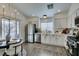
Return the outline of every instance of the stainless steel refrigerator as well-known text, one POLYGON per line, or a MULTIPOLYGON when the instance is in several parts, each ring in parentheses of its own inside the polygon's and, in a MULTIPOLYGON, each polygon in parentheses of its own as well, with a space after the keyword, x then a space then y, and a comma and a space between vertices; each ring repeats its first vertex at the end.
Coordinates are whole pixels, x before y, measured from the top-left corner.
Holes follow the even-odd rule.
POLYGON ((35 33, 36 24, 27 24, 25 27, 25 42, 27 42, 34 43, 34 39, 35 33))

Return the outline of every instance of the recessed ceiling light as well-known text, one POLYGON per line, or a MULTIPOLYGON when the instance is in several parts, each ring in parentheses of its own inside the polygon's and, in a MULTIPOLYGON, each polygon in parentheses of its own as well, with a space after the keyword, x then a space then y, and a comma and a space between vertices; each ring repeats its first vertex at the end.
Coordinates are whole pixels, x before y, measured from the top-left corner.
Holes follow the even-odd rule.
POLYGON ((57 12, 61 12, 60 8, 58 11, 57 9, 57 12))

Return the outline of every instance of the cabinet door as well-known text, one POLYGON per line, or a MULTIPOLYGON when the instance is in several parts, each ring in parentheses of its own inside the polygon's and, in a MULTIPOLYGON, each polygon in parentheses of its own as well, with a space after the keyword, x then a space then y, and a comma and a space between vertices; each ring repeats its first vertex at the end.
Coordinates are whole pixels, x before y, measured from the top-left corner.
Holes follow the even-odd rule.
POLYGON ((52 45, 56 45, 55 35, 52 35, 51 37, 50 44, 52 45))
POLYGON ((55 27, 57 28, 61 28, 61 23, 63 22, 59 19, 56 19, 55 22, 55 27))
POLYGON ((60 24, 59 25, 59 20, 57 19, 55 19, 55 23, 54 23, 56 28, 59 28, 60 24))
POLYGON ((61 19, 56 19, 55 22, 55 27, 58 28, 62 28, 67 27, 67 19, 65 18, 59 18, 61 19))
POLYGON ((55 43, 57 44, 54 44, 58 46, 59 44, 59 38, 57 34, 55 37, 55 43))
POLYGON ((57 40, 55 41, 57 41, 57 45, 60 46, 65 46, 65 40, 63 36, 57 36, 57 40))
POLYGON ((60 19, 60 21, 61 27, 59 28, 63 28, 67 27, 67 19, 65 18, 64 18, 60 19))
POLYGON ((44 44, 46 43, 46 39, 45 35, 41 34, 41 43, 45 43, 44 44))
POLYGON ((72 27, 75 27, 75 21, 76 13, 74 12, 71 17, 72 17, 71 21, 72 23, 72 27))
POLYGON ((49 34, 48 39, 48 44, 52 45, 50 44, 53 44, 51 42, 52 38, 53 38, 51 34, 49 34))
POLYGON ((46 33, 45 38, 46 41, 44 42, 47 44, 49 44, 49 37, 46 33))
POLYGON ((45 37, 45 44, 50 44, 50 35, 46 34, 45 37))
POLYGON ((64 40, 63 35, 60 39, 60 43, 61 41, 60 46, 65 46, 65 38, 64 40))
POLYGON ((69 16, 67 21, 68 27, 69 28, 73 27, 72 26, 72 20, 71 16, 69 16))
POLYGON ((79 8, 76 12, 76 16, 79 16, 79 8))

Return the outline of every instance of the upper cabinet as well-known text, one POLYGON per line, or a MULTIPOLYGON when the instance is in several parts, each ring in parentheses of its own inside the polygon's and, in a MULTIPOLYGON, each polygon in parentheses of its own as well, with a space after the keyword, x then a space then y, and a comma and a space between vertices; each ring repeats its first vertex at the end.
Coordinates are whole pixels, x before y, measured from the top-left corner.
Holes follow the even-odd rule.
POLYGON ((72 26, 72 20, 71 16, 68 16, 67 20, 67 24, 68 28, 71 28, 72 26))
POLYGON ((65 28, 67 26, 67 22, 66 18, 58 18, 56 19, 55 20, 55 28, 65 28))
POLYGON ((76 27, 75 24, 76 12, 74 12, 71 16, 71 27, 76 27))
POLYGON ((69 14, 67 21, 69 29, 70 28, 76 28, 75 21, 75 19, 78 15, 79 17, 79 9, 75 10, 70 16, 69 14))
POLYGON ((67 26, 67 12, 61 12, 63 13, 56 14, 54 17, 54 22, 55 26, 54 24, 55 28, 56 29, 60 28, 60 29, 68 27, 67 26))
POLYGON ((79 17, 79 10, 78 9, 76 10, 67 17, 67 20, 68 28, 76 28, 75 21, 75 19, 78 15, 79 17))
POLYGON ((76 16, 79 16, 79 9, 77 9, 76 14, 76 16))

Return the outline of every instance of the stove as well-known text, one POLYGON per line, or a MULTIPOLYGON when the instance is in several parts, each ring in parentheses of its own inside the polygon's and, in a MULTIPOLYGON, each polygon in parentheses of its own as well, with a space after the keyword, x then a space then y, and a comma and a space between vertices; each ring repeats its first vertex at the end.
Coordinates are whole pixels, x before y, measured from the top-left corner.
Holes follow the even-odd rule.
POLYGON ((67 54, 73 56, 79 56, 79 42, 78 38, 77 40, 75 36, 68 36, 67 39, 67 43, 68 49, 67 50, 67 54))

